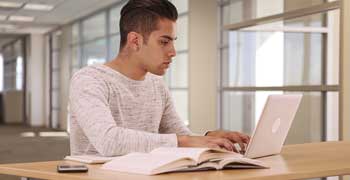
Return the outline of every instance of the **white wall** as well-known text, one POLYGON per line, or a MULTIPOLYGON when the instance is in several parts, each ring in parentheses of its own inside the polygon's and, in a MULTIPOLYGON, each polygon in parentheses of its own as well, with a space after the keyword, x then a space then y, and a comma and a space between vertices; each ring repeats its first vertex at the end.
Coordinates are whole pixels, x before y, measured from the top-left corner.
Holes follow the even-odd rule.
MULTIPOLYGON (((340 54, 341 62, 341 79, 340 79, 342 86, 341 85, 340 103, 341 107, 340 112, 341 119, 340 126, 340 140, 350 140, 350 113, 349 109, 350 105, 350 71, 349 73, 350 67, 350 60, 349 62, 350 56, 350 20, 349 22, 350 14, 350 1, 346 0, 342 1, 341 23, 341 34, 340 32, 341 46, 340 54)), ((346 178, 350 180, 350 177, 346 178)))
POLYGON ((67 121, 68 109, 67 111, 69 93, 70 77, 70 67, 71 53, 71 49, 69 44, 72 37, 71 34, 72 30, 70 26, 63 29, 62 30, 62 39, 60 59, 60 65, 61 69, 60 76, 60 103, 61 101, 60 108, 60 113, 59 117, 60 121, 60 128, 63 129, 67 129, 67 121))
POLYGON ((47 36, 44 36, 44 44, 45 48, 44 57, 45 57, 44 62, 44 70, 45 78, 43 79, 44 83, 44 87, 43 85, 45 96, 45 100, 44 98, 45 106, 44 116, 45 118, 44 123, 46 127, 49 127, 50 115, 50 61, 50 57, 49 48, 50 50, 49 43, 49 36, 45 35, 47 36))
POLYGON ((45 72, 45 61, 44 50, 45 52, 44 36, 41 34, 31 34, 29 38, 27 38, 27 75, 26 79, 27 85, 27 114, 29 125, 34 126, 44 126, 46 120, 45 113, 46 105, 45 100, 46 96, 45 89, 45 79, 49 76, 43 72, 45 72))
POLYGON ((7 91, 3 92, 3 108, 4 116, 3 116, 5 124, 19 124, 23 122, 23 91, 9 90, 11 91, 7 91))
POLYGON ((207 130, 213 130, 217 128, 217 82, 218 78, 217 65, 219 61, 218 57, 217 46, 218 39, 217 38, 218 29, 217 28, 218 24, 217 11, 217 1, 209 0, 189 0, 189 77, 189 118, 190 128, 193 132, 202 133, 207 130))

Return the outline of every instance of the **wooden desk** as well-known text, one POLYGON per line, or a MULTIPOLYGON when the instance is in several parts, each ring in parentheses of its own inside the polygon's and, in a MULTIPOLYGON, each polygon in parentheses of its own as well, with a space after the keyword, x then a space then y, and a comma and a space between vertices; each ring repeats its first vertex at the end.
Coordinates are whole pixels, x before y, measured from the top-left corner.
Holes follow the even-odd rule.
POLYGON ((350 142, 324 142, 320 143, 315 143, 285 146, 281 155, 266 157, 260 159, 271 165, 271 169, 248 169, 244 170, 240 169, 232 170, 210 171, 179 173, 172 173, 153 176, 146 176, 122 173, 104 170, 99 169, 100 165, 89 165, 89 173, 67 174, 61 174, 56 172, 56 165, 63 163, 76 164, 76 163, 65 161, 38 162, 32 163, 8 164, 0 164, 0 174, 4 174, 43 179, 72 180, 128 180, 140 179, 153 180, 190 180, 209 179, 222 180, 235 179, 239 180, 246 179, 258 179, 260 180, 267 179, 271 180, 276 179, 298 179, 346 175, 350 175, 350 142))

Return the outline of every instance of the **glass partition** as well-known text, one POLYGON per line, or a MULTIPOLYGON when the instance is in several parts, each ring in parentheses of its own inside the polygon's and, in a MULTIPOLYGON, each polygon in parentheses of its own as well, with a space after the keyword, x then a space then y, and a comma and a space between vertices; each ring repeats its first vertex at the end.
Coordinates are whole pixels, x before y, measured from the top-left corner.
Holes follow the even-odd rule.
POLYGON ((227 24, 237 23, 241 24, 250 20, 255 20, 259 24, 257 18, 269 16, 282 13, 293 10, 299 10, 306 8, 317 8, 326 1, 290 0, 278 0, 264 1, 258 0, 236 1, 221 1, 220 7, 221 11, 220 62, 220 98, 220 120, 221 127, 229 130, 242 131, 249 134, 253 131, 260 115, 268 94, 282 94, 299 93, 304 95, 303 99, 286 141, 287 144, 336 140, 338 132, 337 127, 339 119, 338 115, 339 111, 337 104, 339 100, 339 48, 334 44, 339 44, 339 23, 339 10, 325 10, 319 13, 303 15, 301 10, 299 17, 286 20, 279 20, 229 31, 224 28, 227 24))

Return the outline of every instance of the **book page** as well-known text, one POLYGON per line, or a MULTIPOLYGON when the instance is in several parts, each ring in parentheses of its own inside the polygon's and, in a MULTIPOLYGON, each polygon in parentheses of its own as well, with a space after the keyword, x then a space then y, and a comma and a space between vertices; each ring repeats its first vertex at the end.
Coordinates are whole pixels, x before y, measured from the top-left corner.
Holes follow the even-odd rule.
POLYGON ((203 148, 186 148, 182 147, 174 148, 168 148, 163 147, 155 149, 150 153, 154 154, 177 154, 186 157, 194 159, 198 164, 211 160, 215 160, 218 161, 226 158, 233 157, 244 157, 241 154, 221 149, 203 148))
POLYGON ((269 166, 263 162, 258 160, 241 157, 242 158, 229 157, 231 158, 226 158, 223 160, 219 162, 219 166, 221 170, 222 169, 226 167, 233 168, 269 168, 269 166))
POLYGON ((216 170, 220 169, 219 163, 217 162, 204 162, 206 163, 202 163, 195 166, 190 166, 184 169, 175 170, 176 172, 180 172, 195 171, 203 171, 212 170, 216 170))
POLYGON ((171 155, 167 154, 163 154, 141 153, 131 153, 124 156, 116 157, 111 161, 106 163, 102 166, 102 169, 112 170, 116 171, 133 173, 142 174, 148 175, 161 173, 178 166, 187 167, 196 164, 194 161, 188 158, 184 158, 182 155, 174 154, 171 155))
POLYGON ((180 147, 172 148, 160 147, 162 148, 153 149, 155 150, 151 151, 151 154, 160 154, 175 155, 175 154, 180 156, 190 158, 199 163, 199 161, 201 154, 211 149, 207 148, 188 148, 180 147))
POLYGON ((113 159, 115 157, 107 157, 91 155, 78 155, 76 156, 67 156, 63 159, 67 160, 76 161, 84 163, 93 164, 104 163, 109 161, 113 159))
POLYGON ((239 158, 243 157, 243 155, 238 153, 233 152, 225 151, 210 150, 205 152, 201 155, 201 156, 198 162, 200 163, 205 162, 210 160, 211 161, 219 161, 228 158, 239 158))

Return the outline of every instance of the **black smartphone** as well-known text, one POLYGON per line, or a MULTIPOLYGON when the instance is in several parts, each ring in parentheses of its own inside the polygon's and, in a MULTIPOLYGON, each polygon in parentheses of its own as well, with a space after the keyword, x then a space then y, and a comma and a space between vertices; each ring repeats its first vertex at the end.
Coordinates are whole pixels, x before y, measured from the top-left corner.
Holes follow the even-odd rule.
POLYGON ((57 165, 57 172, 62 173, 66 173, 81 172, 87 172, 88 170, 87 166, 83 165, 57 165))

